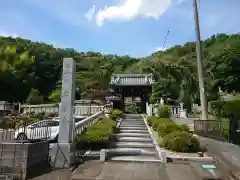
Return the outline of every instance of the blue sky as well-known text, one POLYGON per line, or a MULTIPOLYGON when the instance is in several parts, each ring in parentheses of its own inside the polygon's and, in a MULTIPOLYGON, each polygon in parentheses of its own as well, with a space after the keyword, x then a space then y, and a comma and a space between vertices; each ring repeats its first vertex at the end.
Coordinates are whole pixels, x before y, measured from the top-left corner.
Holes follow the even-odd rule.
MULTIPOLYGON (((0 0, 0 35, 5 36, 18 36, 36 41, 40 41, 50 43, 57 47, 73 48, 79 51, 97 51, 103 53, 111 53, 121 55, 127 55, 138 57, 149 55, 162 47, 166 33, 170 28, 170 32, 165 47, 167 48, 177 44, 183 44, 188 41, 195 41, 193 19, 192 0, 0 0)), ((240 0, 199 0, 200 19, 202 38, 206 38, 216 33, 240 33, 240 20, 239 16, 240 0)))

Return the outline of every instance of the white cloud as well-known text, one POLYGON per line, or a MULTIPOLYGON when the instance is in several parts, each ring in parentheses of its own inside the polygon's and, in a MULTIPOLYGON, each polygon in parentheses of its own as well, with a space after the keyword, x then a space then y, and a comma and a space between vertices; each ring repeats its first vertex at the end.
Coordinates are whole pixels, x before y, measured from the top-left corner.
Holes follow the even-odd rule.
POLYGON ((164 51, 168 48, 158 47, 154 50, 157 51, 164 51))
POLYGON ((85 16, 90 22, 92 20, 96 12, 96 7, 94 4, 87 12, 85 15, 85 16))
POLYGON ((155 48, 155 52, 158 51, 165 51, 172 47, 174 47, 170 44, 168 45, 167 45, 164 47, 159 47, 155 48))
POLYGON ((10 32, 2 31, 0 29, 0 36, 8 37, 12 37, 15 38, 20 36, 18 34, 14 32, 10 32))
POLYGON ((117 5, 106 7, 105 8, 98 11, 95 16, 97 25, 101 26, 104 22, 106 20, 131 20, 139 16, 141 16, 147 18, 153 18, 157 19, 164 14, 167 9, 174 3, 179 3, 185 0, 120 0, 120 3, 117 5))

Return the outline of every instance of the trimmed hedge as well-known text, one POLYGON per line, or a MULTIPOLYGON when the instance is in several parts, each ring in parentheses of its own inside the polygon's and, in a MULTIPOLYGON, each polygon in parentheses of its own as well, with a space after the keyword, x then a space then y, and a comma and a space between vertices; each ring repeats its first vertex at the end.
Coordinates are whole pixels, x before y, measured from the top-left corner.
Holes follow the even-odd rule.
POLYGON ((118 109, 114 109, 111 113, 110 115, 111 119, 115 120, 121 117, 122 117, 123 113, 124 112, 118 109))
POLYGON ((98 149, 107 148, 109 143, 111 139, 115 133, 117 124, 116 121, 109 119, 103 119, 97 123, 87 128, 86 129, 84 133, 76 135, 74 139, 74 143, 75 143, 77 148, 84 149, 98 149))
POLYGON ((157 132, 160 137, 163 137, 173 132, 189 131, 189 129, 188 129, 184 126, 173 123, 169 123, 165 124, 160 124, 157 129, 157 132))
POLYGON ((239 117, 240 115, 240 100, 236 100, 228 101, 221 100, 217 101, 213 101, 209 102, 209 105, 211 109, 211 113, 215 116, 220 117, 225 117, 227 118, 232 116, 239 117))
POLYGON ((155 120, 156 122, 159 118, 155 116, 151 116, 147 117, 147 122, 149 126, 152 126, 155 122, 155 120))
POLYGON ((158 136, 162 138, 161 143, 159 140, 159 144, 167 149, 172 150, 178 152, 194 152, 199 151, 200 147, 199 143, 196 138, 194 138, 190 132, 189 127, 186 125, 181 125, 177 124, 169 118, 160 118, 153 116, 149 117, 148 117, 147 121, 150 127, 151 125, 153 129, 153 130, 157 132, 158 136))
POLYGON ((159 106, 158 113, 159 117, 162 118, 170 118, 171 114, 171 110, 169 106, 159 106))
POLYGON ((171 119, 165 118, 159 118, 158 120, 153 123, 152 127, 156 132, 157 130, 160 125, 167 124, 175 124, 171 119))
POLYGON ((193 135, 189 133, 184 131, 179 131, 181 132, 173 132, 163 137, 163 139, 161 145, 167 149, 178 152, 198 152, 200 149, 200 144, 198 140, 193 135))
POLYGON ((159 125, 162 124, 170 123, 174 123, 171 119, 167 118, 159 118, 155 116, 149 116, 147 120, 149 126, 150 126, 156 131, 159 125))

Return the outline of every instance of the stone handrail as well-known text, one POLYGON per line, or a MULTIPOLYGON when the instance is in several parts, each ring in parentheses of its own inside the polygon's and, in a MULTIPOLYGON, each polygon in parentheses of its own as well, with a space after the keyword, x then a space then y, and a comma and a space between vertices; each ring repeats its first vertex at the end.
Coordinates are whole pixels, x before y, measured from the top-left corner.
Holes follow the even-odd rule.
POLYGON ((94 124, 102 118, 104 114, 104 110, 103 110, 99 112, 94 114, 95 115, 90 116, 79 122, 75 124, 75 135, 77 134, 81 134, 85 129, 86 128, 94 124))
MULTIPOLYGON (((59 113, 59 108, 60 104, 39 104, 37 105, 21 105, 22 110, 23 108, 23 113, 32 112, 38 113, 43 112, 51 113, 49 112, 55 113, 59 113)), ((92 115, 98 112, 103 110, 104 108, 104 106, 102 105, 75 105, 74 108, 74 112, 75 116, 81 116, 92 115)))

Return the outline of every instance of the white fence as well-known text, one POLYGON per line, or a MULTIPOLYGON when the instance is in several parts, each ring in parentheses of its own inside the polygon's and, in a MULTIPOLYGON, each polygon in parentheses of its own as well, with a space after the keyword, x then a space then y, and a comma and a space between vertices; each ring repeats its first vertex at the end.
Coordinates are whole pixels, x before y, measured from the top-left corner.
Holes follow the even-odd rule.
MULTIPOLYGON (((59 104, 40 104, 38 105, 21 105, 21 109, 23 109, 23 113, 31 112, 40 113, 38 112, 55 113, 59 113, 59 104)), ((83 116, 96 114, 96 113, 104 110, 104 106, 100 106, 78 105, 79 106, 75 106, 74 109, 75 116, 83 116)))
POLYGON ((23 113, 32 112, 38 113, 41 112, 54 113, 58 113, 59 111, 59 105, 57 104, 40 104, 38 105, 21 105, 20 108, 23 109, 23 113))
POLYGON ((75 124, 75 130, 74 135, 79 134, 81 134, 85 129, 86 128, 92 125, 98 121, 103 117, 104 117, 105 113, 104 115, 104 111, 100 111, 90 116, 79 122, 75 124))
POLYGON ((83 106, 76 106, 74 107, 75 111, 75 115, 77 116, 81 116, 92 115, 104 110, 104 106, 87 106, 81 105, 83 106))
MULTIPOLYGON (((171 109, 171 115, 174 117, 180 118, 179 117, 185 118, 186 116, 186 110, 180 108, 182 107, 179 106, 172 106, 171 109)), ((153 115, 158 116, 158 106, 159 106, 158 104, 154 104, 154 105, 146 103, 146 107, 147 113, 148 116, 152 116, 153 115)))

